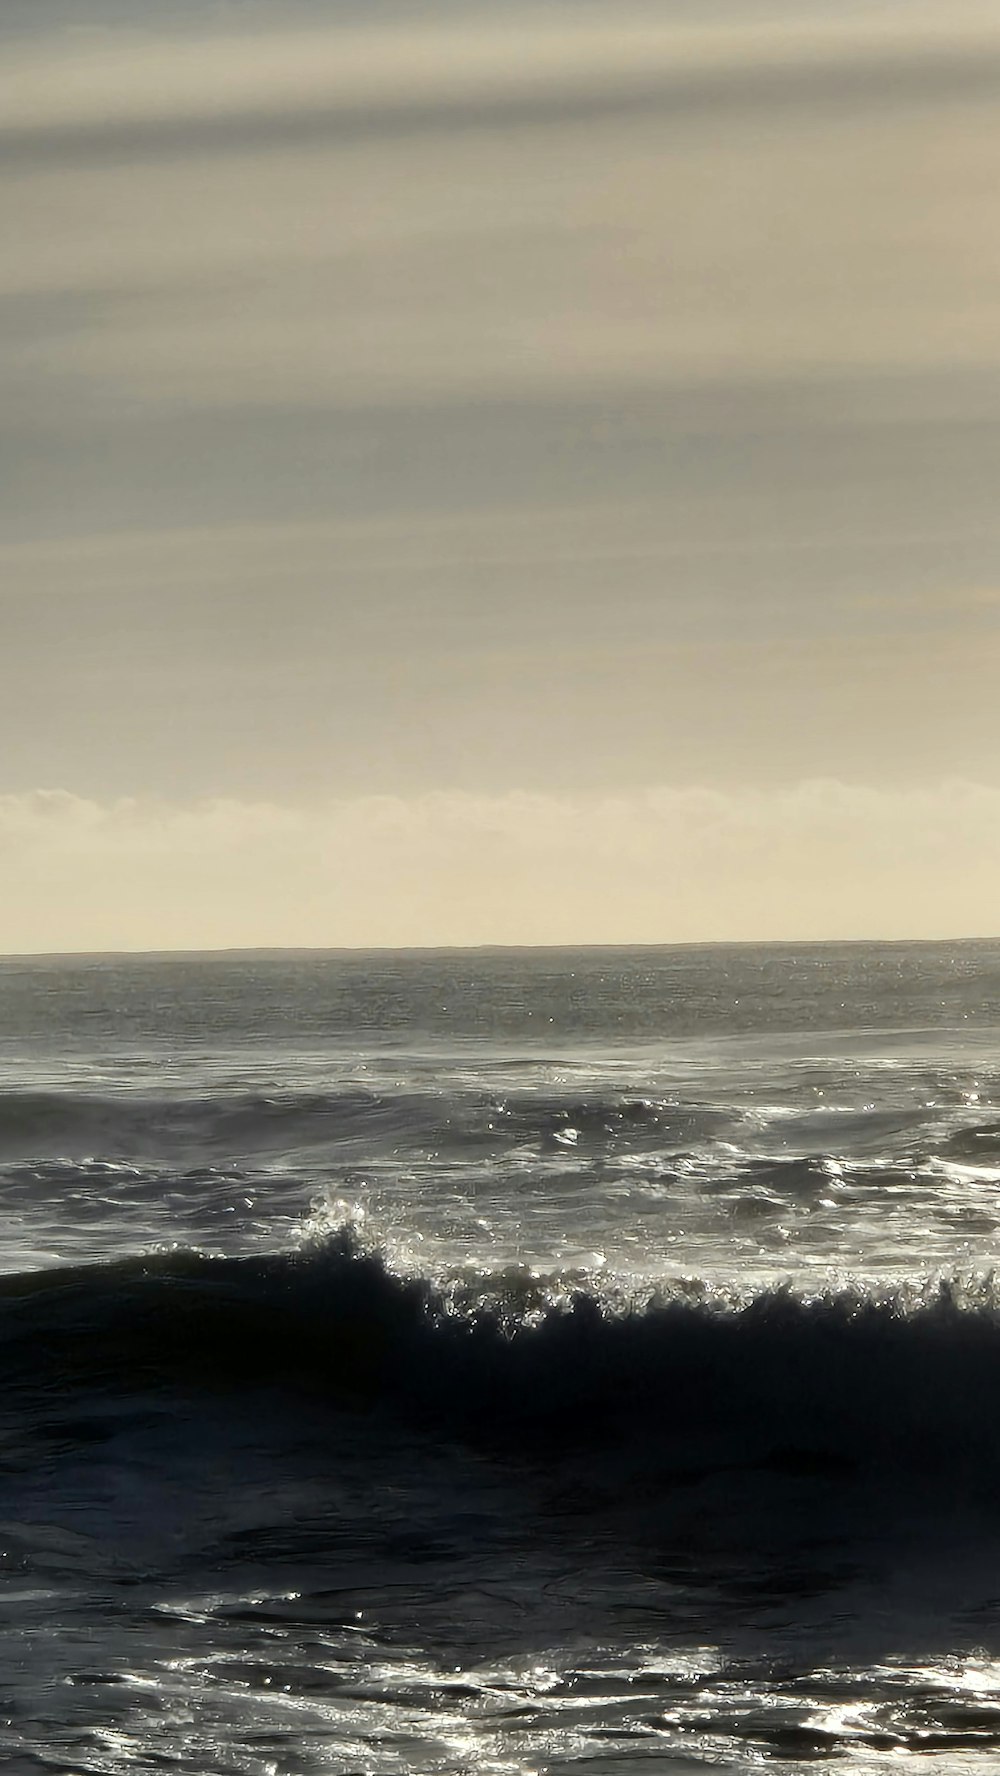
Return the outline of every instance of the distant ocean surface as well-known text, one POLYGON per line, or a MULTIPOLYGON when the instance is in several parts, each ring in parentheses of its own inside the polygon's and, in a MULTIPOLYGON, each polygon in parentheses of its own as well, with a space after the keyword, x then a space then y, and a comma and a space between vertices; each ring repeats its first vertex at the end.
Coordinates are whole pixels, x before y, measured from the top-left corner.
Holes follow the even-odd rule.
POLYGON ((0 1622, 0 1766, 11 1772, 384 1776, 740 1772, 1000 1771, 1000 942, 937 944, 11 959, 0 962, 0 1622))

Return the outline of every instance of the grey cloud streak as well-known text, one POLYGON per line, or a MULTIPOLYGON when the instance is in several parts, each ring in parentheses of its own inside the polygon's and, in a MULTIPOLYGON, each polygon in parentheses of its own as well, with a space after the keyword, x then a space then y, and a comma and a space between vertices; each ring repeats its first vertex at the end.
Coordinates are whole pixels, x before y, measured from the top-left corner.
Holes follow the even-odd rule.
POLYGON ((667 72, 574 91, 479 93, 468 99, 444 96, 420 102, 305 104, 292 111, 270 112, 257 106, 234 114, 218 114, 8 127, 0 119, 0 153, 8 167, 192 158, 250 150, 348 146, 446 132, 481 133, 654 116, 659 122, 685 124, 723 114, 729 121, 801 107, 818 117, 823 112, 933 104, 954 99, 971 101, 1000 97, 1000 51, 979 44, 974 50, 944 51, 934 57, 901 53, 891 61, 873 66, 860 56, 829 67, 809 63, 771 68, 688 71, 678 77, 667 72))
POLYGON ((91 515, 85 529, 98 532, 131 510, 149 522, 195 523, 240 507, 249 477, 258 485, 255 514, 316 516, 543 506, 569 501, 658 499, 663 541, 675 548, 720 544, 720 511, 726 507, 733 548, 776 534, 790 548, 816 536, 867 541, 942 528, 947 539, 995 535, 1000 521, 985 500, 992 488, 1000 370, 988 378, 970 372, 916 376, 721 382, 641 391, 628 387, 520 398, 482 394, 462 399, 302 406, 258 403, 166 411, 153 427, 145 415, 120 404, 101 411, 100 397, 83 385, 75 408, 60 388, 22 419, 0 482, 0 502, 12 531, 30 514, 33 493, 41 510, 91 515), (99 418, 105 426, 103 454, 86 453, 87 438, 99 418))

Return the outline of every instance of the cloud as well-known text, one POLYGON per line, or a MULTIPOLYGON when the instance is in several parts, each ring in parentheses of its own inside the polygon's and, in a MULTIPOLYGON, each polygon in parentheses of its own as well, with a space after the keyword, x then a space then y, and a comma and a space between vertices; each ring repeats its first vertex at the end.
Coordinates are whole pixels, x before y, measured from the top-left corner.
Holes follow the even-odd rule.
POLYGON ((223 947, 622 942, 986 935, 994 930, 1000 885, 1000 787, 961 781, 897 791, 825 780, 769 791, 718 792, 696 787, 650 788, 625 795, 562 797, 515 792, 491 797, 453 793, 340 799, 304 808, 224 799, 183 805, 131 799, 103 804, 58 790, 0 797, 0 859, 5 885, 0 944, 4 951, 223 947))
POLYGON ((950 8, 946 24, 923 8, 825 23, 699 30, 656 22, 627 5, 608 22, 490 22, 199 36, 123 34, 14 51, 0 136, 4 208, 17 249, 0 267, 0 292, 30 302, 40 329, 35 347, 20 341, 16 374, 65 411, 86 390, 102 404, 90 424, 161 406, 189 413, 219 404, 315 405, 620 386, 814 370, 995 363, 999 354, 992 222, 998 158, 990 106, 1000 60, 997 19, 950 8))
MULTIPOLYGON (((906 876, 874 815, 832 815, 816 840, 800 808, 738 797, 718 819, 601 794, 640 780, 784 783, 790 770, 886 783, 997 774, 997 639, 988 602, 955 601, 953 589, 996 581, 995 471, 1000 334, 994 216, 1000 137, 986 92, 1000 55, 996 5, 733 0, 724 26, 710 0, 496 9, 352 8, 314 5, 308 30, 273 4, 152 13, 100 0, 131 28, 18 34, 7 55, 0 196, 14 250, 0 264, 2 324, 0 749, 11 789, 69 781, 92 802, 7 811, 6 937, 8 946, 747 933, 983 927, 990 915, 975 878, 983 841, 955 838, 970 867, 957 885, 933 857, 906 876), (293 810, 331 785, 345 798, 392 790, 399 802, 293 810), (501 793, 525 782, 549 794, 536 814, 501 793), (443 784, 481 803, 418 799, 443 784)), ((882 820, 912 857, 922 815, 882 820)))
POLYGON ((953 6, 945 23, 928 7, 910 6, 903 33, 892 10, 875 8, 863 22, 847 11, 837 17, 691 27, 633 5, 618 7, 613 25, 594 13, 546 22, 535 13, 511 11, 501 26, 487 19, 382 23, 364 29, 340 20, 335 29, 185 34, 130 32, 15 48, 0 133, 4 153, 35 164, 66 159, 196 155, 264 144, 276 147, 417 135, 444 130, 477 131, 588 121, 654 112, 675 120, 734 108, 771 111, 784 105, 896 104, 992 89, 1000 47, 995 22, 983 8, 953 6))

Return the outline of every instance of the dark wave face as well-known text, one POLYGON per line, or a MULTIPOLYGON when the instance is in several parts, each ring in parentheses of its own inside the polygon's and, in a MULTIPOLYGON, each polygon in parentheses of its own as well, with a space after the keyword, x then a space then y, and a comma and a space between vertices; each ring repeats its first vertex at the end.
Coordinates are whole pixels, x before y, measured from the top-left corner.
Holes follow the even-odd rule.
POLYGON ((787 1289, 763 1292, 739 1305, 704 1285, 638 1304, 606 1296, 572 1279, 504 1273, 442 1287, 424 1276, 401 1276, 348 1229, 298 1253, 230 1259, 180 1251, 95 1266, 6 1278, 0 1296, 0 1361, 6 1409, 33 1421, 76 1394, 88 1411, 98 1401, 273 1388, 337 1411, 379 1410, 419 1433, 447 1433, 516 1457, 540 1448, 586 1463, 593 1455, 675 1478, 741 1466, 846 1477, 888 1468, 953 1484, 961 1475, 994 1485, 1000 1440, 993 1404, 1000 1381, 1000 1313, 991 1286, 940 1285, 924 1297, 847 1290, 807 1300, 787 1289))

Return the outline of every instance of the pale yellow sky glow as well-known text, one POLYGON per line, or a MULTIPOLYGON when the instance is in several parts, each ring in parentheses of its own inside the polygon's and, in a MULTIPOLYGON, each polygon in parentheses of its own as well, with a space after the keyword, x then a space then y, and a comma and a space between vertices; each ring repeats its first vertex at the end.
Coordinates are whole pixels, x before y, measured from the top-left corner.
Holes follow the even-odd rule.
POLYGON ((194 7, 91 0, 86 20, 60 0, 13 1, 0 26, 0 198, 9 250, 0 263, 0 950, 954 935, 995 932, 1000 891, 1000 629, 1000 405, 1000 10, 995 5, 559 4, 505 10, 461 0, 443 8, 254 3, 194 7))

